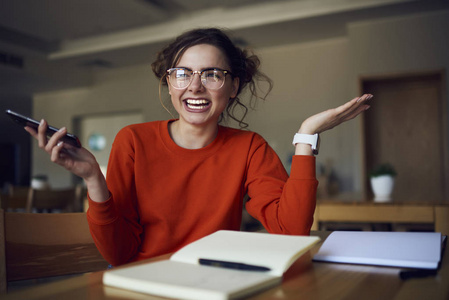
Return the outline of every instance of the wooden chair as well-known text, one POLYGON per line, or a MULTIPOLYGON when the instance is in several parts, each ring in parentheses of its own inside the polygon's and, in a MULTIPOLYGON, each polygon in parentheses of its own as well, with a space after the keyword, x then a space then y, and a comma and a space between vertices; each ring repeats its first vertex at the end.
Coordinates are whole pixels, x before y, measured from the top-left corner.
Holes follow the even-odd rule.
POLYGON ((25 211, 27 204, 28 198, 29 200, 31 189, 27 186, 17 186, 12 185, 8 186, 6 194, 1 196, 1 208, 8 211, 21 211, 19 210, 25 211))
POLYGON ((28 198, 26 208, 26 212, 31 212, 35 211, 39 212, 44 211, 50 211, 59 210, 63 212, 76 212, 81 210, 81 204, 80 195, 81 191, 77 186, 72 188, 62 189, 45 189, 41 190, 37 189, 31 189, 28 198))
POLYGON ((75 274, 107 269, 108 264, 99 253, 90 234, 85 213, 62 213, 56 214, 38 213, 17 213, 0 211, 0 260, 0 290, 7 291, 7 282, 75 274))

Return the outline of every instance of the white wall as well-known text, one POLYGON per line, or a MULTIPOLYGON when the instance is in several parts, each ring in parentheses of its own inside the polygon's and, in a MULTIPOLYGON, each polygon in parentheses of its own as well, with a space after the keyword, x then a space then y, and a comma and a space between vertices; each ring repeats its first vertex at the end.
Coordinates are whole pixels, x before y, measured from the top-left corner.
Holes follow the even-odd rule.
MULTIPOLYGON (((298 130, 301 124, 306 118, 329 108, 339 106, 351 98, 357 96, 349 94, 349 73, 348 40, 343 38, 310 43, 268 48, 260 51, 262 58, 263 71, 274 79, 275 83, 274 88, 269 98, 250 118, 251 129, 262 134, 277 152, 288 169, 288 161, 294 150, 291 143, 294 135, 298 130)), ((317 157, 317 164, 325 164, 330 160, 338 170, 342 179, 348 164, 347 151, 351 144, 351 128, 355 123, 349 123, 321 135, 321 146, 320 153, 317 157)), ((345 189, 353 189, 349 180, 348 187, 345 189)))
POLYGON ((114 140, 118 132, 124 127, 130 124, 135 124, 144 122, 142 113, 138 113, 126 112, 127 113, 113 114, 106 114, 86 115, 77 120, 77 134, 83 146, 92 152, 105 176, 106 176, 111 147, 114 140))
MULTIPOLYGON (((259 103, 257 111, 249 114, 250 129, 263 135, 273 147, 288 168, 288 158, 293 150, 291 143, 293 135, 306 117, 331 107, 336 107, 359 94, 359 76, 449 69, 449 12, 445 12, 402 18, 349 24, 347 37, 324 40, 308 43, 294 43, 290 45, 276 46, 256 50, 262 61, 263 71, 275 81, 274 89, 265 103, 259 103)), ((81 115, 88 114, 134 111, 141 111, 146 121, 171 118, 159 104, 157 82, 149 66, 137 66, 118 70, 111 70, 95 73, 94 84, 83 89, 69 90, 36 95, 34 99, 34 114, 36 118, 46 117, 54 126, 71 125, 72 120, 81 115)), ((363 160, 361 136, 361 119, 359 118, 323 134, 320 154, 317 158, 318 164, 325 164, 329 162, 333 165, 342 191, 359 192, 362 186, 361 182, 363 177, 361 166, 363 160)), ((50 174, 50 180, 53 186, 61 186, 70 184, 71 176, 64 171, 48 162, 48 158, 35 147, 33 153, 33 174, 42 173, 50 174)))

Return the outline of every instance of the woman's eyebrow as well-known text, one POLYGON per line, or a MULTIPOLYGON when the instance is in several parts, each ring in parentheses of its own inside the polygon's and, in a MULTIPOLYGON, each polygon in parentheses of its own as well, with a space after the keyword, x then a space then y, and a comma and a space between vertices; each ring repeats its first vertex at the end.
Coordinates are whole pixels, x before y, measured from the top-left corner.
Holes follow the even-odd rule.
POLYGON ((186 69, 192 71, 192 69, 187 67, 181 66, 176 66, 173 68, 180 69, 186 69))
POLYGON ((226 70, 226 68, 217 67, 215 66, 211 67, 207 67, 197 70, 193 70, 192 68, 181 66, 177 66, 173 68, 177 68, 186 69, 192 71, 201 71, 215 69, 222 70, 226 70))

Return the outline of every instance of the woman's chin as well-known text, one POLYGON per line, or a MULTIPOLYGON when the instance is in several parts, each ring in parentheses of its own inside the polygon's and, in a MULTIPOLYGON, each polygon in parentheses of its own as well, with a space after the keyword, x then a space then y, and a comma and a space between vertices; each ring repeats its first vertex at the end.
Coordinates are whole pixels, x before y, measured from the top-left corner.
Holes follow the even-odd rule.
POLYGON ((202 126, 200 125, 206 126, 210 124, 217 124, 218 122, 218 118, 210 116, 210 115, 202 113, 189 113, 188 115, 180 117, 184 120, 183 121, 189 124, 197 126, 202 126))

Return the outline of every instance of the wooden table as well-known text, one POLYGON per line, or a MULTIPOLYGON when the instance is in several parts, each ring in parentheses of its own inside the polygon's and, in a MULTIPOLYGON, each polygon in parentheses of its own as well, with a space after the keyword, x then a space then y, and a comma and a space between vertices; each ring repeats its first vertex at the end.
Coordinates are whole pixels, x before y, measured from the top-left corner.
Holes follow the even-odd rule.
POLYGON ((320 222, 340 222, 381 223, 402 224, 432 224, 436 232, 440 232, 445 235, 449 235, 449 204, 437 203, 414 203, 400 202, 386 203, 362 202, 355 202, 324 200, 319 200, 317 203, 312 230, 320 230, 319 226, 320 222))
MULTIPOLYGON (((248 298, 253 300, 284 299, 310 299, 319 300, 350 299, 381 300, 394 299, 401 300, 420 299, 445 300, 449 299, 449 257, 443 259, 441 268, 436 276, 416 279, 402 280, 398 276, 400 269, 394 268, 354 265, 311 262, 312 257, 319 248, 319 244, 297 260, 284 275, 283 284, 248 298)), ((127 291, 105 286, 101 283, 103 272, 95 272, 77 277, 7 294, 3 299, 59 299, 67 300, 76 299, 93 299, 97 300, 106 299, 163 299, 158 297, 127 291)), ((324 232, 313 232, 312 235, 317 235, 323 238, 327 237, 328 233, 324 232)), ((153 260, 165 259, 170 256, 166 255, 153 260)))

